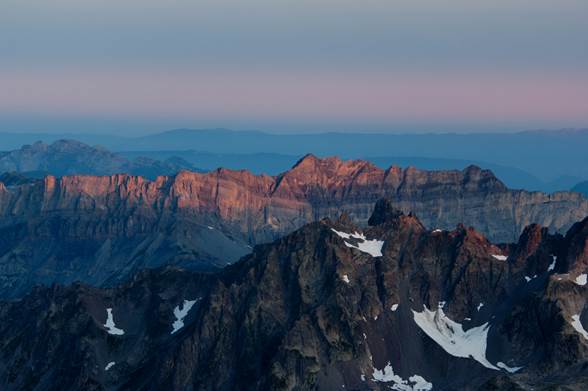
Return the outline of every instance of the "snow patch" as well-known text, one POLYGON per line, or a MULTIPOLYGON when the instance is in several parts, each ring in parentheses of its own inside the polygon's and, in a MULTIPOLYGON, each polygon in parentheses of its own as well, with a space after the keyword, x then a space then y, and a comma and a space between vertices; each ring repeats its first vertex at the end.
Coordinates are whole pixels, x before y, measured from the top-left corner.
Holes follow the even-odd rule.
POLYGON ((535 275, 531 277, 527 276, 525 276, 525 280, 528 282, 529 282, 533 279, 537 278, 537 275, 535 275))
POLYGON ((557 257, 558 256, 552 255, 552 259, 553 259, 552 263, 548 266, 548 272, 551 271, 553 271, 556 265, 557 257))
POLYGON ((181 310, 179 305, 174 308, 174 314, 176 318, 172 325, 173 329, 170 334, 173 334, 181 329, 184 325, 184 319, 193 306, 199 299, 194 300, 184 300, 181 310))
POLYGON ((431 232, 434 233, 440 233, 443 231, 440 229, 435 229, 431 232))
POLYGON ((455 322, 446 316, 440 307, 435 311, 429 311, 425 305, 424 310, 420 312, 413 311, 415 323, 432 339, 443 348, 446 352, 455 357, 472 358, 486 367, 490 369, 498 370, 498 368, 489 362, 486 358, 487 337, 490 326, 486 323, 480 326, 468 329, 466 332, 460 323, 455 322))
POLYGON ((492 257, 500 261, 506 261, 508 258, 508 256, 497 254, 491 254, 492 257))
POLYGON ((107 313, 107 320, 104 326, 107 330, 108 333, 114 335, 124 335, 124 330, 117 328, 115 324, 113 319, 112 308, 108 308, 106 309, 107 313))
POLYGON ((575 280, 575 283, 578 285, 583 286, 587 284, 588 280, 588 278, 587 274, 582 274, 578 276, 577 276, 575 280))
POLYGON ((353 238, 358 239, 365 240, 365 236, 362 234, 356 232, 352 234, 350 234, 340 231, 335 230, 335 229, 332 228, 330 229, 340 237, 344 239, 348 239, 353 238))
POLYGON ((107 371, 111 369, 115 364, 115 362, 110 362, 105 366, 104 370, 107 371))
POLYGON ((399 305, 400 304, 393 304, 391 308, 391 312, 392 310, 393 312, 397 310, 399 305))
POLYGON ((344 243, 347 247, 354 248, 360 251, 368 254, 374 257, 381 257, 382 255, 381 249, 382 249, 384 242, 377 240, 366 240, 362 242, 358 242, 357 246, 349 243, 345 242, 344 243))
POLYGON ((506 364, 502 362, 499 362, 495 365, 498 367, 510 373, 515 373, 521 369, 524 367, 510 367, 506 365, 506 364))
POLYGON ((352 244, 345 241, 343 242, 347 247, 354 248, 360 251, 368 254, 374 257, 381 257, 383 252, 381 252, 384 242, 385 241, 375 240, 369 240, 361 233, 356 232, 351 234, 335 230, 336 229, 331 228, 338 236, 344 239, 350 239, 352 238, 358 240, 357 245, 352 244))
POLYGON ((389 361, 386 366, 381 370, 374 368, 374 371, 372 375, 373 380, 377 382, 383 382, 387 383, 390 382, 394 383, 391 388, 394 390, 407 391, 428 391, 433 389, 432 383, 428 382, 422 377, 418 375, 413 375, 406 380, 395 373, 389 361))
POLYGON ((477 308, 478 313, 480 310, 484 305, 484 303, 479 303, 479 306, 478 304, 477 308))
POLYGON ((580 314, 576 314, 571 317, 571 322, 570 322, 573 328, 579 333, 587 340, 588 340, 588 333, 584 328, 580 320, 580 314))
POLYGON ((343 275, 342 279, 345 283, 349 284, 350 282, 350 281, 347 274, 343 275))

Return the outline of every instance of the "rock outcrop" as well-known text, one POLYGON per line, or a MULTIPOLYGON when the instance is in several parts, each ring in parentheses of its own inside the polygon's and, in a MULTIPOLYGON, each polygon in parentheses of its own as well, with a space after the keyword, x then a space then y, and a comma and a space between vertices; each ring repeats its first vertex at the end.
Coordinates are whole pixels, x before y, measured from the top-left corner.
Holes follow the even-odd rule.
POLYGON ((59 389, 128 390, 166 389, 175 390, 388 390, 571 389, 584 389, 588 383, 588 336, 585 249, 588 245, 588 219, 576 224, 565 236, 553 235, 532 226, 516 245, 497 246, 473 229, 460 226, 450 231, 426 229, 416 216, 393 212, 391 205, 381 202, 371 221, 378 224, 360 228, 347 218, 314 222, 270 244, 256 246, 253 253, 216 274, 207 275, 169 270, 148 272, 113 290, 80 286, 39 288, 20 301, 0 304, 0 385, 2 389, 55 390, 59 389))

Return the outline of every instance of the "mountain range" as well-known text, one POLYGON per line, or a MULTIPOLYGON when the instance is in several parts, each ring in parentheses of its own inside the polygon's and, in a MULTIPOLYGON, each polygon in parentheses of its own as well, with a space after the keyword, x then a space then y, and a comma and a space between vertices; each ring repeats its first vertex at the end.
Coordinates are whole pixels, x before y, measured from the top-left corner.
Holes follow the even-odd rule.
POLYGON ((327 217, 334 218, 345 211, 356 225, 366 226, 375 200, 387 197, 396 209, 417 214, 428 227, 451 229, 460 224, 474 227, 496 242, 514 242, 527 225, 537 222, 555 232, 565 232, 572 224, 588 215, 588 200, 578 193, 563 193, 548 194, 509 189, 489 171, 472 166, 462 171, 426 171, 393 167, 383 170, 366 161, 344 161, 337 158, 320 159, 308 154, 287 171, 277 176, 255 175, 246 171, 219 169, 206 173, 183 171, 173 176, 161 176, 153 180, 125 174, 106 176, 48 176, 44 179, 8 185, 0 184, 0 297, 19 297, 36 284, 67 283, 80 280, 97 286, 111 286, 127 279, 140 270, 168 265, 182 266, 189 269, 210 271, 231 263, 250 252, 250 246, 270 242, 309 223, 327 217))
POLYGON ((153 178, 162 175, 173 175, 183 169, 198 171, 193 165, 178 157, 170 157, 164 160, 158 160, 143 156, 137 156, 131 160, 117 153, 113 153, 102 147, 98 146, 93 147, 75 140, 58 140, 50 144, 46 144, 41 141, 37 141, 31 145, 27 145, 15 150, 0 153, 0 173, 19 173, 27 177, 41 177, 48 175, 60 176, 74 174, 107 175, 119 173, 125 173, 153 178))
MULTIPOLYGON (((223 129, 205 129, 199 130, 180 129, 155 134, 133 137, 123 137, 116 135, 82 134, 0 133, 0 150, 12 150, 39 140, 46 142, 73 138, 91 145, 101 145, 115 152, 139 153, 174 151, 177 157, 178 151, 195 151, 219 155, 228 155, 224 163, 228 163, 237 156, 261 154, 270 154, 291 156, 295 159, 309 153, 324 157, 336 155, 346 159, 387 159, 383 164, 414 165, 422 169, 462 169, 471 164, 493 169, 511 187, 550 192, 570 189, 575 184, 588 179, 588 158, 585 153, 588 148, 588 130, 529 131, 514 133, 480 133, 466 134, 444 133, 414 134, 334 133, 294 134, 276 134, 253 131, 234 131, 223 129)), ((226 167, 226 164, 218 164, 211 168, 226 167)), ((280 171, 286 168, 282 165, 274 169, 280 171)), ((276 156, 277 164, 281 164, 280 156, 276 156)), ((278 172, 263 171, 272 175, 278 172)), ((247 168, 242 165, 232 168, 247 168)))
MULTIPOLYGON (((193 150, 127 151, 111 152, 102 146, 91 146, 75 140, 60 139, 48 144, 38 140, 31 145, 25 145, 12 151, 0 152, 0 173, 10 174, 14 177, 19 176, 26 178, 40 178, 47 174, 56 176, 82 174, 107 175, 122 173, 144 176, 153 179, 160 175, 173 175, 183 169, 194 171, 210 171, 220 167, 234 169, 246 169, 256 174, 278 175, 287 170, 303 156, 279 154, 271 152, 248 153, 215 153, 193 150)), ((365 159, 384 169, 392 165, 411 166, 428 170, 440 170, 463 169, 471 165, 477 165, 492 170, 508 187, 549 191, 567 189, 577 181, 573 178, 563 178, 547 183, 520 169, 490 163, 468 160, 437 158, 400 157, 366 157, 365 159)))
POLYGON ((516 244, 495 245, 474 229, 459 226, 453 230, 429 229, 413 214, 403 214, 389 201, 379 200, 366 226, 359 227, 347 216, 310 223, 269 244, 256 246, 250 255, 216 273, 196 273, 170 268, 142 272, 129 282, 106 290, 81 284, 36 288, 18 302, 0 302, 0 384, 4 390, 144 390, 167 389, 198 390, 473 390, 581 390, 588 381, 588 348, 587 315, 588 219, 573 225, 565 235, 549 234, 547 229, 534 224, 525 228, 516 244))

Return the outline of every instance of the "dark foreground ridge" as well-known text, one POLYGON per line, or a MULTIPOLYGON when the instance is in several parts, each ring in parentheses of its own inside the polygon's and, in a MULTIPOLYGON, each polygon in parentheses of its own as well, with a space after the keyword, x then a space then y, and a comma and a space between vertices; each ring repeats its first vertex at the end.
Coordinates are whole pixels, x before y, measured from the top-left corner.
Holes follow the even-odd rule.
POLYGON ((537 225, 527 227, 516 245, 496 246, 475 230, 461 226, 451 231, 427 230, 416 216, 395 212, 390 204, 381 201, 367 228, 358 227, 348 218, 311 223, 272 244, 256 246, 252 254, 216 274, 194 273, 173 269, 144 272, 125 285, 106 290, 79 285, 36 289, 21 301, 0 303, 0 389, 58 390, 73 389, 98 390, 337 390, 501 390, 583 389, 588 382, 588 338, 586 314, 588 253, 588 219, 574 225, 565 236, 553 235, 537 225))

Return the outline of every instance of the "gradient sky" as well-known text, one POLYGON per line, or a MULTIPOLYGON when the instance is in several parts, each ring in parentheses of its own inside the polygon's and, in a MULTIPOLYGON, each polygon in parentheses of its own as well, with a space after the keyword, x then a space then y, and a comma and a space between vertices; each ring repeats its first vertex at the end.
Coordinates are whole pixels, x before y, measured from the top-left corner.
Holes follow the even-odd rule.
POLYGON ((139 133, 181 127, 224 127, 285 131, 353 130, 362 131, 497 131, 588 126, 588 0, 411 0, 315 1, 133 0, 3 0, 0 12, 0 131, 93 131, 139 133))

